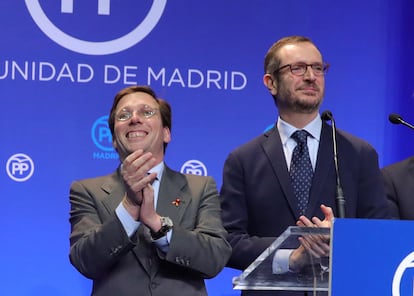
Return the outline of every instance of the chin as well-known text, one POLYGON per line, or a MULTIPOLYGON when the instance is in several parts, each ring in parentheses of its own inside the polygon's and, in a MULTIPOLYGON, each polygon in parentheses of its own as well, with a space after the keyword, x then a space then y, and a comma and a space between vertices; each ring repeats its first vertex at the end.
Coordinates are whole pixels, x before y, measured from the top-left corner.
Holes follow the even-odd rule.
POLYGON ((321 104, 321 101, 314 102, 310 102, 306 101, 308 102, 297 102, 295 105, 295 110, 301 113, 309 114, 314 112, 318 110, 321 104))

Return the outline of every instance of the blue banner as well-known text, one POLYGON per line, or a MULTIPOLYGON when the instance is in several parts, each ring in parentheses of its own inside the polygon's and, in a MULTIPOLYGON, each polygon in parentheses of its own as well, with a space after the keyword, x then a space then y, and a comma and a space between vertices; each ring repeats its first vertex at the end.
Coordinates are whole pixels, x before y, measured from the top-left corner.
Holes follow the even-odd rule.
POLYGON ((354 219, 335 219, 333 229, 333 247, 331 257, 331 295, 337 296, 360 295, 368 296, 387 295, 397 296, 412 295, 414 288, 413 284, 414 272, 414 241, 410 235, 414 229, 414 221, 354 219))
MULTIPOLYGON (((336 119, 337 126, 367 140, 378 150, 382 166, 411 155, 414 133, 403 126, 391 126, 387 119, 389 112, 396 112, 414 123, 413 82, 413 18, 414 4, 408 0, 396 1, 387 0, 334 2, 326 0, 309 1, 239 0, 222 1, 112 0, 85 1, 75 0, 45 1, 38 0, 10 1, 0 2, 0 98, 2 103, 0 164, 3 168, 0 175, 1 197, 5 208, 0 216, 2 265, 4 270, 0 295, 89 295, 91 284, 69 264, 69 186, 73 180, 109 174, 117 167, 119 160, 111 145, 111 137, 106 121, 114 95, 125 86, 136 84, 150 85, 158 95, 171 103, 173 110, 172 139, 166 154, 166 163, 177 171, 214 176, 220 188, 223 162, 231 150, 261 133, 275 122, 278 111, 262 82, 264 54, 274 41, 288 35, 303 35, 311 38, 318 46, 331 67, 326 78, 326 94, 322 109, 331 109, 336 119)), ((219 276, 207 282, 210 295, 239 295, 232 289, 231 278, 241 272, 226 268, 219 276)))

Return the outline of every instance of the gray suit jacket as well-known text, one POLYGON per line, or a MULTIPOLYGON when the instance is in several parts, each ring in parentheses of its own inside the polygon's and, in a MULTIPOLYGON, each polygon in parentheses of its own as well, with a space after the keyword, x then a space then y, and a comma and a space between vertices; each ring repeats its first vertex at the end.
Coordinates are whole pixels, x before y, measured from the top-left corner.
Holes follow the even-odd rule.
POLYGON ((406 220, 414 220, 414 156, 408 158, 393 164, 387 166, 382 169, 382 173, 387 195, 391 210, 392 218, 406 220))
POLYGON ((70 193, 71 210, 70 215, 71 230, 70 241, 70 261, 80 273, 94 281, 92 295, 100 296, 159 295, 177 295, 184 296, 207 295, 204 279, 213 277, 219 273, 225 265, 231 253, 231 248, 225 239, 226 233, 221 223, 218 195, 215 181, 210 177, 181 174, 165 167, 158 195, 157 211, 160 215, 169 217, 175 222, 168 253, 161 252, 151 241, 148 228, 142 224, 134 236, 129 239, 115 213, 115 209, 122 200, 125 190, 124 184, 118 171, 106 176, 74 182, 71 186, 70 193), (181 200, 178 204, 173 202, 177 199, 181 200))

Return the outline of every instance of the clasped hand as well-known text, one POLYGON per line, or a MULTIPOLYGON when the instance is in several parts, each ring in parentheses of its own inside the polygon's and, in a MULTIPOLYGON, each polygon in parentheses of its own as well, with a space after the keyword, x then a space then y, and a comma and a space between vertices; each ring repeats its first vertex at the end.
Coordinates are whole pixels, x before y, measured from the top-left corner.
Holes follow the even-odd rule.
POLYGON ((134 219, 142 222, 152 229, 156 229, 160 227, 159 216, 155 211, 154 204, 154 190, 151 184, 156 179, 157 175, 156 173, 152 173, 148 174, 148 171, 156 165, 156 160, 149 151, 145 153, 142 149, 135 151, 126 157, 122 164, 121 170, 121 174, 125 183, 126 189, 126 193, 122 201, 124 206, 134 219))
MULTIPOLYGON (((330 240, 329 235, 307 235, 298 238, 301 244, 297 249, 293 251, 289 259, 289 266, 290 270, 295 271, 300 271, 300 269, 307 265, 312 264, 313 259, 317 259, 329 256, 330 248, 330 240)), ((321 204, 321 209, 325 216, 324 220, 322 222, 319 218, 313 217, 310 221, 306 216, 301 216, 295 225, 302 227, 312 227, 331 228, 334 217, 333 212, 331 208, 321 204)))

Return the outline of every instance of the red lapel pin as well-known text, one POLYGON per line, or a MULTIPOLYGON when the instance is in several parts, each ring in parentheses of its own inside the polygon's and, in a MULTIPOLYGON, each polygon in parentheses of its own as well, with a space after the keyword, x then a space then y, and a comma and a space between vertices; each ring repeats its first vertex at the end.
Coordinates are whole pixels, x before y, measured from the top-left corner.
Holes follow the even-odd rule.
POLYGON ((179 206, 181 202, 180 198, 177 198, 171 202, 174 206, 178 207, 179 206))

